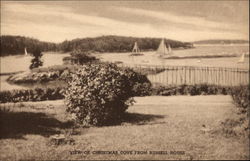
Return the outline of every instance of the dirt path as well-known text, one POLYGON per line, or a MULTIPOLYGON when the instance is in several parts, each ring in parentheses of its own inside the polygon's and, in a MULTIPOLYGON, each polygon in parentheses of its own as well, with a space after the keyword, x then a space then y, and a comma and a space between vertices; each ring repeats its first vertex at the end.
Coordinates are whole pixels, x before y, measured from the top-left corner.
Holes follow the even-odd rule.
MULTIPOLYGON (((245 159, 249 157, 248 148, 248 140, 242 138, 230 137, 226 137, 218 133, 212 132, 216 129, 220 128, 222 121, 235 116, 236 111, 230 96, 214 95, 216 96, 175 96, 167 97, 161 96, 139 97, 135 98, 136 103, 128 109, 129 114, 127 120, 120 125, 115 126, 97 127, 78 129, 80 134, 72 136, 76 143, 75 145, 63 145, 56 147, 47 145, 48 138, 40 135, 30 134, 24 135, 25 140, 19 139, 0 139, 2 153, 0 158, 9 159, 146 159, 150 160, 157 159, 189 159, 201 160, 204 159, 245 159), (119 154, 92 154, 96 151, 118 151, 119 154), (82 152, 90 150, 90 154, 78 154, 70 155, 70 151, 78 150, 82 152), (132 151, 132 154, 121 154, 121 151, 132 151), (143 151, 148 154, 136 154, 136 151, 143 151), (153 150, 155 154, 151 154, 153 150)), ((63 101, 56 101, 54 106, 62 108, 63 101)), ((46 101, 46 104, 54 104, 50 101, 46 101)), ((40 106, 38 102, 35 106, 40 106)))

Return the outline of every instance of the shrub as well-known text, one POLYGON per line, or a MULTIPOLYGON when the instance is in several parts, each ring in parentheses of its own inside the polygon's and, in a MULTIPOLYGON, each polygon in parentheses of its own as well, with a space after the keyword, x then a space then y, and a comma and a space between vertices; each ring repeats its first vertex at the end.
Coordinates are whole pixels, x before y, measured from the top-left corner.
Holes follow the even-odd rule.
POLYGON ((249 116, 249 102, 250 104, 249 99, 250 96, 249 91, 249 86, 240 86, 238 87, 234 87, 234 88, 231 93, 231 95, 234 101, 239 108, 241 108, 241 112, 244 113, 248 113, 249 116))
POLYGON ((96 57, 92 56, 90 56, 90 52, 78 50, 74 50, 74 51, 70 53, 71 55, 70 57, 66 57, 63 59, 64 63, 70 62, 72 64, 78 64, 82 65, 90 62, 97 61, 99 60, 96 57))
POLYGON ((67 111, 75 116, 77 122, 81 124, 86 126, 95 125, 106 125, 111 123, 115 123, 120 120, 123 115, 125 111, 133 100, 130 98, 139 93, 144 94, 146 93, 146 88, 140 89, 140 92, 135 91, 144 86, 139 84, 144 82, 146 77, 144 77, 136 73, 131 70, 126 69, 126 70, 119 68, 113 64, 91 64, 84 66, 73 74, 72 75, 72 79, 69 83, 69 85, 65 93, 65 97, 67 106, 67 111))
POLYGON ((0 94, 0 103, 15 102, 20 102, 33 101, 37 101, 52 100, 63 99, 64 97, 63 93, 65 89, 57 87, 59 88, 44 88, 26 89, 17 90, 5 91, 1 91, 0 94))
POLYGON ((30 72, 20 73, 13 75, 12 75, 6 80, 10 83, 21 84, 40 83, 46 83, 57 80, 66 81, 64 80, 70 79, 70 73, 72 73, 75 69, 76 71, 78 67, 74 66, 56 65, 58 66, 54 66, 42 68, 36 68, 34 69, 30 72))
POLYGON ((170 86, 157 86, 153 88, 151 95, 161 95, 165 96, 176 95, 193 95, 191 96, 198 95, 209 95, 220 94, 227 95, 225 94, 230 94, 232 90, 232 87, 225 87, 213 85, 201 84, 199 85, 188 85, 170 86))
POLYGON ((147 76, 144 75, 134 71, 135 70, 133 70, 129 68, 125 68, 127 69, 123 69, 123 70, 128 78, 131 88, 132 86, 132 91, 131 95, 134 96, 143 96, 150 95, 151 91, 151 86, 152 86, 150 81, 148 80, 147 76))

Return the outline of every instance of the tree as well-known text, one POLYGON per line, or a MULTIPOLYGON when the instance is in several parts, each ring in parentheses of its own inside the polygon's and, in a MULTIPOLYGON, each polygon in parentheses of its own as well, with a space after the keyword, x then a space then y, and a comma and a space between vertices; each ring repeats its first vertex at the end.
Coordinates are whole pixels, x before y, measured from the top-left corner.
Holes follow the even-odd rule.
POLYGON ((75 50, 69 54, 71 54, 71 61, 73 61, 73 64, 78 64, 82 65, 89 62, 95 61, 98 60, 94 57, 89 55, 91 54, 87 51, 75 50))
POLYGON ((43 63, 41 59, 42 55, 43 55, 40 48, 38 47, 37 46, 33 52, 32 51, 32 56, 35 57, 31 60, 31 64, 29 68, 31 69, 35 68, 39 68, 38 67, 43 65, 43 63))

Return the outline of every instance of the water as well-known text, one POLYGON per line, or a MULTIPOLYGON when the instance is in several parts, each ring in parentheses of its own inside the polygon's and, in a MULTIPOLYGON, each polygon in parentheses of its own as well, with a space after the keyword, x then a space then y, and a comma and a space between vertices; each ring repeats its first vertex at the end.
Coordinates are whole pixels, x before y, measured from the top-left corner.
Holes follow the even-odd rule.
MULTIPOLYGON (((1 62, 0 65, 1 65, 0 72, 3 73, 10 73, 14 72, 25 71, 29 70, 29 66, 32 58, 31 56, 27 56, 21 55, 23 56, 12 56, 0 57, 1 62)), ((48 52, 49 53, 45 53, 42 58, 44 63, 42 67, 46 67, 54 65, 59 65, 63 64, 63 58, 67 56, 69 56, 69 54, 54 53, 48 52)), ((7 83, 6 79, 10 76, 0 76, 0 91, 6 90, 19 89, 24 89, 25 87, 7 83)))
MULTIPOLYGON (((12 56, 0 57, 1 63, 0 62, 1 67, 0 69, 0 73, 9 73, 21 71, 25 71, 29 70, 29 65, 30 67, 32 57, 30 56, 19 55, 17 56, 12 56)), ((69 56, 69 54, 56 53, 48 52, 49 53, 45 53, 42 57, 43 63, 43 67, 46 67, 54 65, 59 65, 63 64, 63 58, 67 56, 69 56)))
POLYGON ((149 52, 142 52, 145 54, 142 56, 130 56, 128 55, 132 53, 113 53, 97 54, 97 55, 101 60, 106 61, 111 61, 113 62, 118 61, 123 62, 127 64, 140 64, 157 65, 184 66, 200 66, 217 67, 240 68, 248 69, 249 67, 249 56, 245 58, 245 63, 237 63, 240 57, 243 52, 248 52, 249 54, 249 46, 239 46, 233 45, 234 46, 229 46, 223 45, 225 46, 198 46, 192 49, 180 50, 173 50, 173 56, 183 57, 192 56, 216 55, 231 55, 236 53, 237 57, 210 58, 202 58, 201 60, 196 58, 186 59, 162 59, 158 58, 155 54, 155 51, 149 52))
POLYGON ((0 76, 0 91, 6 90, 21 89, 25 89, 25 87, 13 84, 10 84, 6 81, 9 76, 0 76))
MULTIPOLYGON (((201 59, 202 60, 194 59, 160 59, 155 55, 155 51, 149 52, 143 52, 145 56, 128 56, 132 53, 110 53, 96 54, 101 60, 106 61, 119 61, 123 62, 127 64, 136 64, 159 65, 184 66, 198 66, 221 67, 240 68, 249 69, 249 56, 245 58, 245 63, 237 63, 240 57, 243 52, 249 52, 249 46, 233 45, 234 46, 225 45, 223 46, 196 46, 196 48, 183 50, 173 50, 175 56, 195 56, 206 55, 237 54, 239 57, 232 57, 201 59)), ((1 63, 0 73, 8 73, 12 72, 25 71, 29 70, 30 62, 32 58, 31 56, 8 56, 6 57, 0 57, 1 63)), ((70 54, 54 53, 49 52, 44 54, 42 58, 43 58, 44 62, 44 67, 63 64, 62 58, 70 54)), ((5 81, 9 76, 0 76, 1 85, 0 87, 0 91, 3 90, 20 89, 25 87, 9 84, 5 81)))

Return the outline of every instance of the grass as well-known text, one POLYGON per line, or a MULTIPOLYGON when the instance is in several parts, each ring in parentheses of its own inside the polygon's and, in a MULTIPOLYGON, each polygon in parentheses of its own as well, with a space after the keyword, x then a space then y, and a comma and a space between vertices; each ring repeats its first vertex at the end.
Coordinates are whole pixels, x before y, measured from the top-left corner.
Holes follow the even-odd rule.
POLYGON ((125 118, 120 125, 113 126, 82 128, 75 128, 73 131, 71 127, 70 117, 64 112, 65 106, 62 100, 57 101, 53 101, 18 103, 13 108, 13 104, 1 104, 2 113, 1 114, 1 140, 0 138, 1 149, 0 160, 39 159, 103 159, 146 159, 150 160, 159 159, 183 159, 188 160, 193 159, 197 160, 202 159, 245 159, 249 158, 249 147, 247 138, 240 135, 235 135, 225 136, 223 131, 226 127, 222 124, 225 120, 235 118, 236 109, 230 96, 215 95, 217 96, 180 96, 164 97, 160 96, 140 97, 136 98, 137 103, 129 108, 125 118), (68 133, 72 131, 70 137, 75 141, 75 145, 65 144, 56 146, 49 144, 50 140, 50 135, 68 133), (95 151, 118 151, 111 154, 91 154, 95 151), (165 151, 169 154, 149 154, 150 151, 165 151), (134 152, 137 151, 146 151, 148 154, 139 154, 134 152), (170 154, 170 151, 179 151, 179 154, 174 153, 170 154), (132 150, 132 154, 128 153, 132 150))

